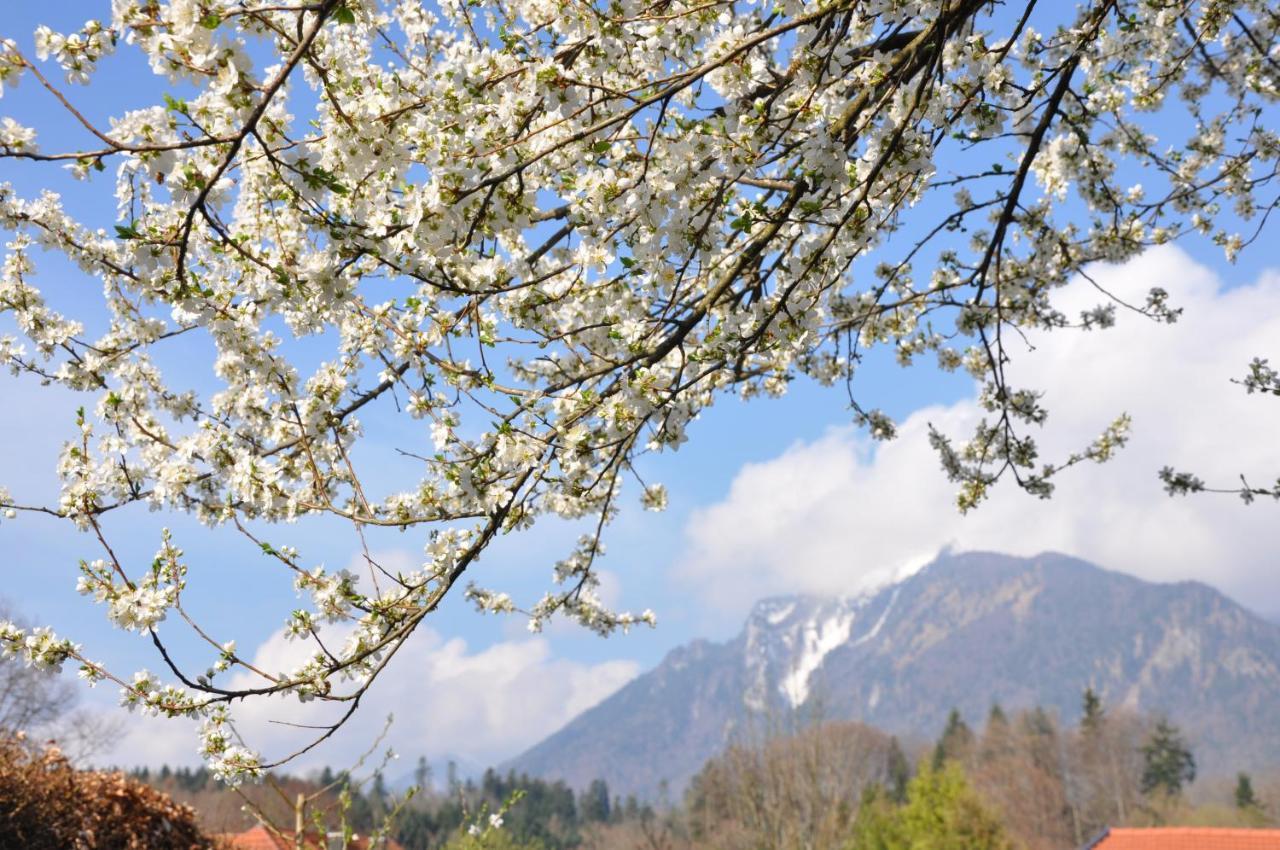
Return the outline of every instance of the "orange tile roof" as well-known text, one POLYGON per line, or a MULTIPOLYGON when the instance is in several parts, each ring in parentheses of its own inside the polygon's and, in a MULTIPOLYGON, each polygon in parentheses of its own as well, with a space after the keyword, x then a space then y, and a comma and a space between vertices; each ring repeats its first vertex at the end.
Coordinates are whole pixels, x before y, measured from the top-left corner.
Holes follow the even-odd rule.
MULTIPOLYGON (((244 832, 217 836, 222 846, 237 850, 294 850, 293 834, 290 830, 282 832, 283 839, 260 824, 244 832)), ((318 835, 308 835, 305 844, 306 850, 324 850, 328 843, 318 835)), ((368 839, 356 837, 348 844, 349 850, 368 850, 369 846, 368 839)), ((377 845, 376 850, 403 850, 402 846, 393 839, 387 839, 384 844, 377 845)))
POLYGON ((259 825, 241 833, 225 834, 218 836, 222 844, 235 850, 286 850, 287 846, 263 826, 259 825))
POLYGON ((1266 829, 1176 827, 1172 828, 1112 828, 1087 846, 1085 850, 1280 850, 1280 830, 1266 829))

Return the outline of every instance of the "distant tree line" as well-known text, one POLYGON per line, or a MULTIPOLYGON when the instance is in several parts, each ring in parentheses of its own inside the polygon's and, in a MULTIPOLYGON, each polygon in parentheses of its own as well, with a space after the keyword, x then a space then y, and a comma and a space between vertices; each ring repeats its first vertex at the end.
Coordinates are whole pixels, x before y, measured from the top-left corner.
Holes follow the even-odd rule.
POLYGON ((495 811, 518 796, 503 815, 504 838, 520 846, 549 850, 569 850, 583 845, 585 831, 595 827, 654 817, 654 810, 631 795, 624 799, 611 795, 607 783, 599 778, 578 793, 561 781, 550 782, 511 771, 504 775, 491 769, 484 772, 478 784, 470 780, 454 783, 441 794, 424 796, 418 805, 408 807, 402 813, 393 834, 406 848, 427 850, 447 845, 480 811, 495 811))
POLYGON ((438 788, 430 764, 420 758, 413 775, 418 791, 391 793, 379 769, 361 779, 327 769, 309 778, 271 777, 278 790, 246 786, 233 796, 204 768, 141 770, 134 775, 196 808, 211 831, 231 831, 249 826, 243 803, 279 823, 291 822, 288 800, 307 796, 316 813, 336 814, 357 835, 384 829, 409 850, 750 850, 765 847, 781 850, 910 850, 924 846, 937 850, 1047 850, 1080 845, 1109 826, 1162 824, 1265 825, 1280 814, 1280 781, 1265 777, 1258 790, 1248 773, 1192 802, 1186 792, 1198 776, 1193 750, 1181 730, 1164 718, 1106 706, 1091 688, 1083 693, 1081 720, 1069 727, 1040 707, 1008 713, 996 702, 979 728, 953 709, 935 742, 904 741, 857 722, 810 722, 784 732, 773 730, 736 743, 703 766, 678 804, 658 810, 633 796, 619 797, 599 778, 577 792, 564 783, 488 769, 478 780, 462 779, 451 762, 438 788))
MULTIPOLYGON (((133 770, 132 776, 196 808, 210 832, 234 832, 253 826, 259 815, 280 828, 289 829, 297 814, 289 804, 300 795, 314 798, 309 807, 326 829, 345 827, 361 836, 384 828, 409 850, 434 850, 457 843, 471 824, 484 821, 484 816, 502 810, 501 840, 515 846, 545 850, 569 850, 583 846, 587 830, 656 819, 655 809, 633 796, 612 796, 605 780, 595 780, 579 793, 560 781, 548 781, 512 772, 485 771, 479 781, 459 778, 455 764, 449 763, 444 788, 431 788, 431 767, 421 758, 414 773, 413 793, 395 793, 389 790, 383 771, 375 770, 364 781, 327 767, 312 776, 271 775, 266 784, 229 790, 205 766, 133 770)), ((317 819, 309 815, 303 818, 309 829, 317 819)))

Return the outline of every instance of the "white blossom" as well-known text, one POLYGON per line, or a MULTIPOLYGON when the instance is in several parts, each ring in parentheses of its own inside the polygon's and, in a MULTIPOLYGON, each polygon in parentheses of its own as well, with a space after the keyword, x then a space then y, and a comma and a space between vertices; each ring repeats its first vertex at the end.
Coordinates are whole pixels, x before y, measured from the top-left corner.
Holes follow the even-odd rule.
MULTIPOLYGON (((710 5, 681 2, 653 9, 534 0, 426 5, 408 0, 279 4, 112 2, 112 16, 66 33, 37 28, 34 56, 0 40, 0 91, 38 73, 42 108, 0 116, 0 153, 25 179, 0 185, 0 225, 10 236, 0 268, 0 360, 8 372, 83 398, 78 416, 48 425, 64 440, 52 505, 0 490, 2 519, 39 509, 66 520, 86 549, 77 585, 115 626, 163 643, 181 626, 188 570, 217 577, 217 564, 188 563, 167 531, 152 562, 124 558, 112 543, 112 513, 138 503, 216 528, 292 579, 301 599, 277 615, 287 637, 310 648, 294 671, 258 670, 237 655, 232 635, 201 633, 209 664, 185 679, 111 673, 68 639, 0 623, 0 651, 51 668, 72 659, 88 682, 114 681, 126 706, 148 713, 202 718, 201 752, 220 778, 254 777, 268 762, 234 737, 230 702, 273 694, 349 704, 448 593, 463 591, 482 612, 525 615, 533 632, 560 614, 602 634, 655 623, 653 612, 614 611, 599 598, 598 560, 633 477, 644 509, 663 510, 668 492, 644 481, 647 454, 680 450, 718 399, 783 396, 802 377, 848 392, 850 418, 877 440, 895 436, 893 419, 864 400, 858 367, 877 347, 905 368, 925 358, 975 378, 988 419, 971 433, 930 435, 963 510, 975 508, 1003 478, 1042 498, 1066 467, 1109 459, 1127 438, 1123 414, 1092 444, 1062 458, 1041 458, 1034 434, 1052 424, 1041 387, 1011 386, 1003 368, 1023 330, 1106 329, 1120 306, 1167 323, 1179 315, 1161 288, 1130 305, 1101 292, 1098 305, 1066 315, 1055 294, 1089 263, 1122 261, 1151 246, 1197 231, 1234 258, 1267 218, 1280 150, 1276 56, 1280 20, 1265 0, 1040 4, 1027 19, 975 0, 710 5), (552 569, 549 592, 528 600, 484 586, 484 547, 550 517, 580 521, 589 531, 552 569), (421 562, 392 570, 368 555, 368 572, 320 567, 306 530, 324 520, 350 527, 363 552, 370 528, 415 534, 421 562), (102 59, 119 48, 155 75, 137 80, 131 108, 87 129, 98 110, 49 115, 94 98, 102 59), (50 252, 95 285, 46 297, 38 266, 50 252), (65 167, 78 179, 68 197, 24 187, 52 185, 45 169, 65 167), (230 670, 255 684, 227 697, 230 670)), ((1276 373, 1261 360, 1246 386, 1270 393, 1276 373)), ((1204 483, 1168 469, 1165 486, 1188 493, 1204 483)))

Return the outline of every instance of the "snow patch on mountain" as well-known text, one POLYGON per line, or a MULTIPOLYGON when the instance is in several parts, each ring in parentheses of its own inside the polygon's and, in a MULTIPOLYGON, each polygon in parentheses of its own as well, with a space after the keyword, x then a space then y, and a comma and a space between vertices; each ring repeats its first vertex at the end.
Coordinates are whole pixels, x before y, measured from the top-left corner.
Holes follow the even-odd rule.
POLYGON ((870 631, 856 639, 851 646, 859 646, 875 638, 881 631, 894 607, 901 589, 901 585, 895 587, 889 600, 880 616, 875 623, 870 631))
POLYGON ((884 607, 876 605, 877 618, 864 635, 856 635, 856 624, 860 619, 871 615, 867 609, 883 587, 853 596, 832 598, 806 597, 783 597, 763 600, 756 605, 747 623, 744 636, 743 659, 746 684, 743 700, 749 711, 762 712, 778 708, 798 709, 811 697, 814 678, 830 654, 845 646, 855 646, 874 639, 884 626, 893 608, 897 589, 884 607))
POLYGON ((768 623, 773 626, 777 626, 787 619, 795 610, 796 604, 793 602, 781 606, 772 610, 765 612, 765 618, 768 623))
POLYGON ((799 708, 808 698, 810 677, 821 665, 826 656, 849 639, 856 615, 852 610, 843 610, 826 619, 812 619, 802 625, 799 634, 801 645, 799 654, 795 659, 790 670, 779 682, 779 689, 792 708, 799 708))

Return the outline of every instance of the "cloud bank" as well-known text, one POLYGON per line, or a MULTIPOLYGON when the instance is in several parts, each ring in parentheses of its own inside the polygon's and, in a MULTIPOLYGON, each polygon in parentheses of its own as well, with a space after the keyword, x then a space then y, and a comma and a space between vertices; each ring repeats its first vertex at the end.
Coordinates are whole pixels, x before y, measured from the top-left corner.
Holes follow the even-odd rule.
MULTIPOLYGON (((1250 285, 1231 287, 1178 249, 1165 246, 1124 265, 1097 269, 1095 281, 1134 304, 1153 286, 1163 286, 1185 313, 1175 325, 1161 325, 1121 310, 1115 327, 1104 331, 1039 334, 1030 340, 1036 350, 1016 352, 1011 384, 1045 389, 1050 418, 1039 437, 1044 460, 1056 460, 1087 445, 1116 415, 1127 411, 1133 418, 1131 442, 1113 461, 1064 471, 1053 499, 1043 502, 1003 484, 991 500, 964 517, 954 507, 955 486, 948 482, 927 442, 928 423, 962 438, 982 416, 974 400, 917 410, 902 423, 896 441, 875 445, 851 429, 834 429, 816 441, 798 444, 771 461, 743 466, 722 501, 693 513, 686 527, 687 551, 675 569, 678 576, 723 610, 737 613, 761 596, 776 593, 848 594, 920 565, 945 546, 1029 554, 1056 549, 1152 580, 1196 579, 1212 584, 1259 611, 1280 612, 1280 584, 1275 569, 1280 550, 1280 505, 1268 500, 1247 507, 1231 496, 1204 495, 1173 499, 1164 493, 1156 473, 1165 464, 1199 473, 1209 484, 1237 485, 1239 473, 1251 473, 1251 483, 1265 486, 1280 474, 1280 399, 1247 394, 1235 383, 1256 355, 1280 361, 1280 273, 1269 272, 1250 285)), ((1098 301, 1097 293, 1081 279, 1063 290, 1057 304, 1070 316, 1098 301)))
MULTIPOLYGON (((388 714, 395 718, 385 743, 407 758, 401 768, 389 768, 389 774, 408 773, 418 754, 434 760, 455 759, 465 766, 490 766, 531 746, 621 687, 638 673, 638 665, 627 660, 587 664, 554 657, 548 640, 536 637, 505 641, 475 652, 460 638, 447 639, 429 627, 420 627, 374 683, 352 721, 325 744, 288 766, 287 770, 305 770, 324 764, 337 768, 348 767, 371 745, 388 714)), ((281 724, 321 724, 334 721, 344 706, 275 698, 237 704, 233 710, 240 733, 268 759, 279 758, 315 738, 317 733, 281 724)), ((104 760, 132 764, 197 763, 193 723, 137 716, 118 751, 105 755, 104 760)), ((252 662, 261 670, 290 670, 304 662, 315 645, 288 641, 278 632, 257 649, 252 662)), ((236 686, 256 684, 242 674, 231 681, 236 686)))

